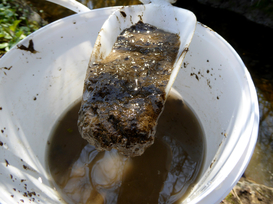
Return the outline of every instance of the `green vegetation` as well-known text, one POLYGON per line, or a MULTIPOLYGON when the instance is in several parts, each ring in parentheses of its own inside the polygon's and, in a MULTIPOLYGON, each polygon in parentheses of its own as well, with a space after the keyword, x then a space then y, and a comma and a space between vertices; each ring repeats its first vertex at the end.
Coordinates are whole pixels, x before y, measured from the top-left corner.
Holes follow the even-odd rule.
POLYGON ((11 0, 0 0, 0 55, 2 55, 6 52, 9 51, 12 46, 13 46, 28 35, 30 34, 39 28, 38 24, 34 22, 30 22, 28 19, 29 14, 30 16, 30 11, 27 9, 22 7, 18 2, 19 1, 11 0))

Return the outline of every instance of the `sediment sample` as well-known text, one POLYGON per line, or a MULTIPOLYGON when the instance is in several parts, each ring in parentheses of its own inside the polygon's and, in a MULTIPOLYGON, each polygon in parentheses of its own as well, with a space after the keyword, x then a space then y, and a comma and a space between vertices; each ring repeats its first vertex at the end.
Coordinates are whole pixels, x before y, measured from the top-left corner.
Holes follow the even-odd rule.
POLYGON ((166 87, 169 81, 173 69, 173 65, 178 53, 180 42, 178 35, 161 30, 151 25, 139 21, 138 23, 122 31, 114 45, 110 54, 104 59, 89 65, 84 85, 84 92, 81 107, 79 113, 78 125, 81 136, 85 139, 99 151, 116 149, 121 153, 127 156, 139 156, 144 153, 145 149, 153 144, 157 121, 160 115, 163 110, 166 97, 166 87))

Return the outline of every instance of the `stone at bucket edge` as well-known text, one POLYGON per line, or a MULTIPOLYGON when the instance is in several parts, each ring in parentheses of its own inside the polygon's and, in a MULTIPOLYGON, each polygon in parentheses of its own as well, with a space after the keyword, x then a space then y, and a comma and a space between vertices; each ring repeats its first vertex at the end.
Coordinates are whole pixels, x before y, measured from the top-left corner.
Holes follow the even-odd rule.
POLYGON ((273 200, 273 188, 268 187, 264 185, 258 184, 243 177, 242 177, 236 185, 228 195, 221 203, 222 204, 272 204, 273 200))

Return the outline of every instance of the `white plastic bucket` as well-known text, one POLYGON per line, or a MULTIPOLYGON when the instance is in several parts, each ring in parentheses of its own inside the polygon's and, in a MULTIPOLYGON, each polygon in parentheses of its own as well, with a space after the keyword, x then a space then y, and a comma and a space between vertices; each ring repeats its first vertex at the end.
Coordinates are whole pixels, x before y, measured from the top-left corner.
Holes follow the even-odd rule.
MULTIPOLYGON (((0 203, 53 203, 63 203, 62 199, 50 184, 50 177, 47 172, 46 155, 46 147, 50 132, 61 114, 81 97, 85 74, 91 51, 99 31, 106 18, 113 12, 115 8, 104 8, 77 14, 57 21, 35 32, 19 43, 27 47, 32 40, 36 53, 22 50, 15 47, 0 59, 0 153, 0 203)), ((205 133, 207 144, 203 170, 197 184, 183 203, 218 203, 226 196, 236 183, 244 171, 251 157, 256 142, 258 129, 258 103, 255 89, 248 71, 238 55, 228 43, 210 28, 198 23, 193 39, 178 76, 173 86, 194 110, 201 122, 205 133)))

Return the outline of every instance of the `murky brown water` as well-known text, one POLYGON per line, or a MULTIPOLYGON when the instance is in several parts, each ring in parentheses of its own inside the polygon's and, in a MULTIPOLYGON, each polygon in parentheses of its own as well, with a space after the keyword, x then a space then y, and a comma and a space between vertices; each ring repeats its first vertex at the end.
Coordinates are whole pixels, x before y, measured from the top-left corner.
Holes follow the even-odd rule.
POLYGON ((175 203, 187 195, 190 191, 199 174, 204 156, 205 140, 202 129, 196 117, 189 107, 176 96, 179 96, 172 91, 166 103, 165 108, 159 120, 154 144, 145 151, 143 155, 131 158, 123 156, 115 150, 99 152, 92 146, 82 139, 78 131, 77 125, 78 113, 80 102, 70 109, 60 119, 52 133, 52 137, 48 145, 48 161, 50 172, 57 186, 58 191, 68 203, 97 204, 106 203, 131 204, 148 203, 152 204, 163 203, 175 203))

